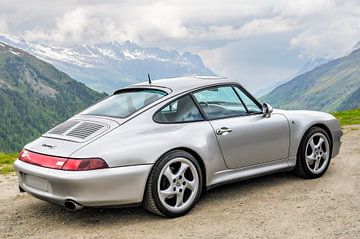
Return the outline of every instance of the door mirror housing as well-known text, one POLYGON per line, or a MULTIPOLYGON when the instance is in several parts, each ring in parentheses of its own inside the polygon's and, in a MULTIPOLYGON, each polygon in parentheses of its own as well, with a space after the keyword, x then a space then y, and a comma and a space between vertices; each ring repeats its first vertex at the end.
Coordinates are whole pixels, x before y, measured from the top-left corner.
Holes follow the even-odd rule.
POLYGON ((269 118, 271 115, 273 111, 273 109, 271 105, 267 103, 263 103, 262 108, 262 110, 264 117, 269 118))

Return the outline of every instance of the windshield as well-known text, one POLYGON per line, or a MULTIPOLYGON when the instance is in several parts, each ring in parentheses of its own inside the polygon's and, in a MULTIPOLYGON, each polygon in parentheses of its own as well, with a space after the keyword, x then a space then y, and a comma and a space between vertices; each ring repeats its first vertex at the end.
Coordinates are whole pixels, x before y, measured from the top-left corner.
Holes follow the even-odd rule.
POLYGON ((160 90, 148 89, 130 89, 128 90, 120 91, 120 92, 107 98, 82 112, 82 114, 93 115, 100 115, 104 116, 121 118, 125 118, 132 114, 138 110, 168 94, 165 92, 160 90))

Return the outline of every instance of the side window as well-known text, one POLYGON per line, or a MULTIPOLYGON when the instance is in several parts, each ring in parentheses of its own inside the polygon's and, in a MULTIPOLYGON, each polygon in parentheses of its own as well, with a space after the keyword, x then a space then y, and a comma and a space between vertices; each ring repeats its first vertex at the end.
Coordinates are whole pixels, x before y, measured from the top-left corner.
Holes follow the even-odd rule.
POLYGON ((205 113, 209 119, 215 119, 228 117, 249 115, 246 110, 239 98, 231 86, 222 86, 220 87, 216 87, 210 88, 197 92, 193 94, 205 113))
POLYGON ((154 119, 156 122, 163 123, 178 123, 182 122, 199 121, 204 119, 193 101, 189 95, 185 96, 180 98, 174 101, 167 105, 155 114, 154 119))
POLYGON ((258 113, 262 113, 262 109, 250 98, 240 89, 238 87, 234 87, 234 88, 244 103, 250 114, 258 113))

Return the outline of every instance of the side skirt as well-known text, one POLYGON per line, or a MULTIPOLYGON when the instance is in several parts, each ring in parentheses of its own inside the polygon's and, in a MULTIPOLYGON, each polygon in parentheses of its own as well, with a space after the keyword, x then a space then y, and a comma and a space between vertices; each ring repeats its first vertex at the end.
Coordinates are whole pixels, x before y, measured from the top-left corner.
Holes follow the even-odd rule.
POLYGON ((289 171, 293 169, 293 165, 289 165, 289 159, 281 159, 283 160, 278 160, 263 164, 236 169, 229 169, 217 172, 214 175, 207 187, 207 191, 217 186, 225 184, 244 180, 273 173, 285 171, 289 171))

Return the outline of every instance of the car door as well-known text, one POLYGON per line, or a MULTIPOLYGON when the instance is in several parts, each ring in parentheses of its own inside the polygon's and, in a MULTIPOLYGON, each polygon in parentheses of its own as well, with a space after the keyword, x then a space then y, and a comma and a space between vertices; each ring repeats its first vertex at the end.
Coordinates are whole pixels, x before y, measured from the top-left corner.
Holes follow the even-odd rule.
POLYGON ((287 119, 281 114, 274 113, 269 117, 264 117, 259 104, 243 89, 237 86, 217 86, 195 92, 193 94, 213 128, 219 143, 225 162, 229 168, 238 168, 267 163, 276 160, 284 159, 288 157, 289 143, 289 127, 287 119))

